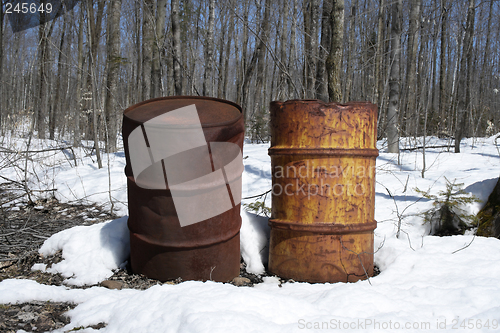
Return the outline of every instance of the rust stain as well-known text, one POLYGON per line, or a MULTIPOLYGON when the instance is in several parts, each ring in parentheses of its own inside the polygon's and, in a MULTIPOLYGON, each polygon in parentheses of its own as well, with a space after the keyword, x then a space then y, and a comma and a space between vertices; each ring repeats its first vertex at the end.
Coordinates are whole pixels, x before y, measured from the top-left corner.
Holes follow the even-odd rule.
POLYGON ((122 133, 123 133, 126 161, 125 173, 127 177, 130 241, 131 251, 130 258, 132 271, 163 281, 180 277, 184 280, 211 280, 225 282, 239 275, 240 263, 240 241, 239 232, 241 224, 240 204, 218 216, 181 228, 170 190, 152 190, 139 187, 133 177, 128 146, 128 136, 136 128, 148 120, 167 112, 195 103, 207 143, 208 142, 227 142, 236 143, 242 150, 244 135, 244 125, 240 107, 234 103, 214 98, 187 96, 159 98, 139 103, 124 111, 122 133))
POLYGON ((284 278, 310 282, 327 282, 354 281, 365 278, 373 273, 373 231, 376 227, 374 216, 375 159, 378 154, 376 143, 377 106, 370 103, 361 102, 341 104, 309 100, 305 101, 293 100, 292 101, 271 103, 271 159, 273 174, 272 216, 269 222, 271 228, 269 262, 269 270, 284 278), (282 189, 280 194, 276 189, 282 189))

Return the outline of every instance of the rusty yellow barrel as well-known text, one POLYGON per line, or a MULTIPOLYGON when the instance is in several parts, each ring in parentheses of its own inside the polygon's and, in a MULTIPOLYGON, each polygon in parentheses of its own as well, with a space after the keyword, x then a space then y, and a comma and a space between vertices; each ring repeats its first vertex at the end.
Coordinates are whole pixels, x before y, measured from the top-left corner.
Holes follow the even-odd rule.
POLYGON ((377 224, 374 219, 375 189, 375 162, 379 152, 376 148, 377 106, 367 102, 355 102, 343 104, 322 102, 317 100, 292 100, 284 102, 271 102, 271 147, 269 151, 272 167, 272 214, 269 224, 271 228, 269 259, 269 270, 280 277, 309 282, 351 282, 366 278, 373 274, 374 230, 377 224))

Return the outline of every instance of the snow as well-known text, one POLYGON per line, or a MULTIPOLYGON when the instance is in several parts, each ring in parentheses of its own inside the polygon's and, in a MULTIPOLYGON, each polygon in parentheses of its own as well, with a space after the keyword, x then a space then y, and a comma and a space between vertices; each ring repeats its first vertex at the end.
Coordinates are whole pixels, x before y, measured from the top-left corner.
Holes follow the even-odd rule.
POLYGON ((40 267, 43 271, 51 273, 59 273, 68 280, 64 281, 69 285, 77 285, 77 286, 97 284, 114 274, 112 270, 118 268, 127 258, 130 252, 129 237, 127 225, 127 217, 123 217, 110 222, 96 224, 89 226, 77 226, 60 232, 54 235, 44 242, 39 251, 42 255, 46 256, 55 254, 58 250, 62 250, 63 260, 47 269, 40 267))
MULTIPOLYGON (((382 270, 378 276, 354 283, 317 284, 282 282, 276 277, 265 277, 264 282, 253 287, 237 287, 225 283, 188 281, 175 285, 157 285, 143 291, 130 289, 110 290, 96 285, 113 274, 113 270, 124 264, 129 252, 123 152, 109 155, 109 168, 97 169, 95 163, 76 149, 79 164, 71 167, 61 151, 52 157, 53 166, 34 164, 30 170, 40 170, 45 176, 37 185, 57 188, 56 195, 61 201, 83 198, 89 202, 109 202, 108 172, 111 176, 111 192, 117 211, 123 218, 89 226, 78 226, 53 235, 40 248, 40 254, 49 255, 61 250, 63 260, 49 268, 37 264, 32 268, 63 274, 66 286, 47 286, 31 280, 9 279, 0 282, 0 304, 34 301, 72 302, 79 305, 67 313, 72 322, 56 332, 63 332, 104 322, 107 326, 99 330, 87 328, 79 332, 315 332, 331 330, 361 332, 399 331, 410 332, 441 332, 467 329, 476 332, 492 332, 500 328, 500 240, 469 235, 446 237, 427 236, 421 213, 432 207, 432 202, 422 198, 415 188, 435 194, 445 189, 446 180, 463 184, 466 191, 486 200, 498 178, 500 157, 493 138, 463 139, 461 154, 455 154, 445 148, 426 148, 426 169, 422 179, 422 150, 402 150, 398 166, 398 155, 386 153, 383 140, 378 143, 376 199, 375 264, 382 270), (85 289, 68 287, 73 285, 90 287, 85 289), (395 237, 400 224, 401 237, 395 237)), ((242 210, 241 251, 249 272, 262 273, 267 259, 269 231, 267 218, 242 210)), ((244 151, 243 197, 259 195, 271 188, 270 160, 267 154, 268 144, 245 144, 244 151)), ((422 139, 402 139, 401 148, 420 146, 422 139)), ((14 168, 6 168, 1 174, 8 178, 22 177, 14 168)), ((448 141, 427 137, 427 146, 447 145, 448 141)), ((478 212, 482 205, 476 204, 463 208, 472 213, 478 212)), ((264 198, 268 207, 272 204, 269 195, 264 198)), ((259 198, 243 200, 248 204, 259 198)), ((15 145, 22 147, 22 142, 16 140, 15 145)))

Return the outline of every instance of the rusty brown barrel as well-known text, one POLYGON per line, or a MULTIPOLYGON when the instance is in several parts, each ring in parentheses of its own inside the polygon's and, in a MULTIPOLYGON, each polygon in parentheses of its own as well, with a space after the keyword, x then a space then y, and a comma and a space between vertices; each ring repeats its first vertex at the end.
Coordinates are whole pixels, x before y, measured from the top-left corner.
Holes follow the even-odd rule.
POLYGON ((172 279, 228 281, 239 275, 240 261, 240 247, 239 232, 241 225, 240 211, 242 162, 241 153, 244 137, 244 125, 240 106, 224 100, 204 97, 180 96, 151 99, 125 109, 122 128, 126 160, 125 173, 127 177, 130 239, 130 260, 132 271, 163 281, 172 279), (193 119, 182 116, 186 114, 195 115, 193 119))
POLYGON ((376 227, 374 216, 375 184, 375 162, 379 152, 376 148, 377 106, 367 102, 354 102, 345 104, 327 103, 316 100, 292 100, 284 102, 271 102, 271 147, 269 151, 272 167, 272 214, 269 224, 271 228, 269 259, 269 270, 280 277, 309 282, 351 282, 373 275, 373 232, 376 227))

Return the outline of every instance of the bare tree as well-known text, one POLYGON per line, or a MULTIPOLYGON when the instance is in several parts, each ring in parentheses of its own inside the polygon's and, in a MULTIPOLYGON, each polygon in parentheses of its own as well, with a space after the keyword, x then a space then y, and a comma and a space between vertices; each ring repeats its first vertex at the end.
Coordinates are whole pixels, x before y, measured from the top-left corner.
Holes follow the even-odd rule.
POLYGON ((416 107, 417 89, 416 85, 417 55, 419 35, 420 13, 421 4, 422 0, 412 0, 411 3, 409 28, 408 33, 407 71, 406 73, 407 81, 405 89, 406 93, 406 101, 407 101, 405 113, 406 129, 416 128, 412 124, 412 120, 416 123, 418 120, 416 107))
POLYGON ((142 99, 146 100, 151 98, 152 68, 152 58, 154 39, 154 26, 155 28, 154 19, 155 15, 154 6, 154 0, 144 0, 143 13, 143 29, 142 56, 143 54, 142 63, 142 99))
POLYGON ((180 65, 181 57, 181 39, 180 35, 179 8, 179 0, 171 0, 171 18, 172 22, 173 46, 173 65, 174 89, 175 95, 182 95, 182 91, 181 64, 180 65))
POLYGON ((214 42, 215 8, 215 0, 209 0, 209 7, 208 24, 205 43, 205 68, 203 80, 203 96, 212 96, 214 95, 212 82, 213 78, 213 56, 214 42))
POLYGON ((382 54, 384 49, 384 15, 384 10, 385 6, 384 4, 384 0, 380 0, 379 3, 378 19, 377 34, 377 43, 375 60, 374 87, 375 92, 374 97, 375 102, 380 105, 381 103, 381 93, 383 89, 383 82, 381 73, 383 60, 382 54))
POLYGON ((399 128, 398 120, 399 110, 400 88, 400 49, 401 27, 401 16, 402 0, 397 0, 392 4, 391 17, 391 68, 389 86, 390 86, 389 97, 389 104, 387 114, 387 129, 388 151, 390 153, 399 153, 399 128))
POLYGON ((55 95, 53 103, 49 109, 49 139, 54 140, 55 131, 56 127, 57 116, 61 102, 63 85, 68 76, 63 76, 63 69, 67 63, 67 56, 64 52, 64 46, 66 39, 66 33, 68 29, 69 23, 68 25, 69 15, 64 15, 64 22, 59 45, 58 50, 57 72, 58 74, 57 87, 55 87, 55 95))
POLYGON ((303 1, 304 34, 304 70, 303 74, 304 78, 305 94, 306 92, 305 98, 315 98, 314 88, 315 89, 316 64, 317 52, 317 34, 318 24, 319 0, 312 0, 310 1, 303 1))
POLYGON ((3 116, 4 110, 3 106, 4 98, 4 90, 3 88, 5 84, 6 79, 5 81, 3 66, 3 57, 4 51, 3 38, 4 30, 3 32, 4 18, 3 6, 4 5, 0 6, 0 130, 3 134, 3 116))
MULTIPOLYGON (((333 1, 331 0, 324 0, 323 5, 321 25, 321 39, 319 51, 319 55, 316 68, 316 98, 324 101, 328 101, 328 89, 326 67, 326 61, 327 57, 330 52, 331 44, 331 24, 330 24, 333 1)), ((282 50, 284 50, 285 46, 282 46, 282 50)))
POLYGON ((470 75, 473 54, 472 52, 474 28, 475 12, 475 0, 469 0, 466 23, 464 38, 462 47, 463 47, 459 71, 458 92, 457 96, 458 100, 457 111, 457 117, 458 121, 455 133, 455 153, 460 153, 460 143, 465 131, 467 112, 470 101, 470 89, 469 85, 470 79, 470 75))
POLYGON ((446 117, 447 113, 447 106, 446 99, 447 101, 446 90, 447 81, 446 78, 446 69, 445 62, 447 42, 447 25, 448 13, 449 9, 447 4, 447 0, 441 0, 440 4, 441 16, 441 27, 440 50, 439 86, 439 111, 440 115, 439 124, 439 131, 443 132, 447 130, 447 121, 446 117))
MULTIPOLYGON (((49 105, 49 96, 50 98, 49 89, 49 63, 50 59, 49 54, 49 39, 52 33, 54 21, 41 23, 38 28, 39 30, 38 66, 37 87, 35 101, 35 109, 34 116, 39 138, 45 138, 45 119, 49 105)), ((43 17, 40 21, 44 21, 43 17)), ((45 15, 43 12, 41 16, 45 15)))
MULTIPOLYGON (((262 19, 260 22, 260 29, 259 42, 258 42, 244 76, 244 79, 242 89, 242 105, 244 112, 245 118, 247 114, 246 110, 248 106, 249 94, 249 85, 256 67, 258 61, 264 62, 265 51, 268 33, 270 24, 269 19, 270 5, 267 3, 271 0, 264 0, 264 14, 262 19)), ((257 78, 257 82, 258 81, 262 82, 262 77, 263 73, 257 73, 258 77, 260 75, 262 76, 257 78)), ((260 92, 258 90, 256 95, 260 92)))
POLYGON ((344 0, 333 0, 332 12, 331 13, 330 23, 332 34, 330 52, 326 61, 326 67, 328 75, 328 88, 329 100, 339 102, 342 100, 341 85, 341 74, 343 50, 344 14, 344 0))
POLYGON ((73 144, 76 148, 81 145, 80 138, 81 133, 80 130, 80 116, 82 112, 83 108, 82 94, 84 77, 83 72, 84 53, 83 49, 84 17, 84 13, 83 9, 80 9, 80 14, 78 26, 78 51, 77 58, 77 79, 76 98, 77 104, 74 111, 73 118, 74 116, 73 140, 73 144))
POLYGON ((94 40, 100 38, 100 34, 102 18, 102 13, 104 9, 104 1, 100 1, 98 4, 98 13, 96 21, 94 21, 94 10, 92 1, 88 0, 86 4, 87 16, 88 20, 87 21, 88 28, 87 29, 87 38, 90 45, 89 60, 88 86, 90 93, 90 108, 92 116, 92 123, 94 147, 98 164, 98 169, 102 168, 102 161, 100 153, 99 140, 99 135, 97 115, 99 109, 99 98, 97 90, 96 59, 98 40, 94 40))
MULTIPOLYGON (((296 38, 297 32, 296 34, 297 26, 296 17, 298 9, 298 0, 293 0, 293 4, 291 24, 290 45, 290 50, 289 61, 288 63, 292 73, 293 74, 295 66, 296 54, 296 38)), ((299 98, 295 94, 293 87, 292 81, 290 77, 288 77, 288 85, 289 93, 288 91, 289 98, 299 98)))
POLYGON ((344 97, 346 100, 350 100, 352 86, 353 82, 353 75, 354 61, 353 56, 355 52, 355 32, 357 24, 356 23, 356 12, 358 4, 358 0, 353 0, 351 3, 351 13, 349 21, 348 45, 347 56, 347 65, 345 91, 344 97))
POLYGON ((157 2, 155 35, 154 38, 152 65, 152 78, 151 97, 161 97, 164 93, 164 89, 162 77, 163 77, 163 63, 162 59, 164 46, 165 32, 166 10, 167 0, 158 0, 157 2))
MULTIPOLYGON (((285 1, 283 6, 280 9, 280 24, 277 28, 277 35, 279 35, 280 49, 280 60, 284 67, 285 65, 285 70, 281 70, 278 85, 278 89, 277 100, 284 100, 288 94, 287 84, 288 82, 288 78, 285 72, 288 72, 289 68, 287 61, 288 56, 287 53, 289 46, 287 42, 288 34, 288 24, 289 6, 289 2, 285 1)), ((323 69, 324 67, 324 59, 323 61, 323 69)))
POLYGON ((119 105, 118 100, 118 91, 119 69, 122 62, 120 42, 120 17, 122 2, 122 0, 112 0, 110 3, 110 8, 108 20, 107 62, 108 70, 106 84, 105 107, 104 109, 107 128, 107 145, 106 149, 108 153, 116 151, 117 129, 117 113, 119 105))

